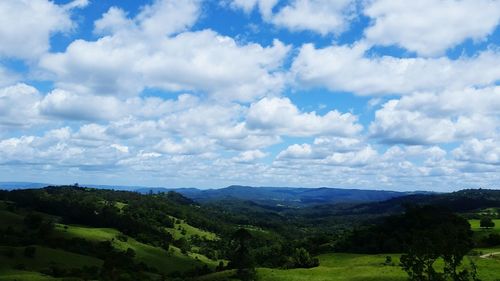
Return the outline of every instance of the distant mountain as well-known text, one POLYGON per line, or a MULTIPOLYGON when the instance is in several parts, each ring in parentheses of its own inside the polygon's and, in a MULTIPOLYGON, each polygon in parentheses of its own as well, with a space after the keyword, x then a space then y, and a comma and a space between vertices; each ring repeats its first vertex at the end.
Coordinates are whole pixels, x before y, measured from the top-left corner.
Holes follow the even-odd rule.
POLYGON ((370 202, 383 201, 412 194, 427 194, 430 192, 403 192, 376 190, 329 188, 324 187, 318 188, 275 187, 261 187, 239 186, 234 185, 225 188, 204 190, 193 188, 181 188, 177 189, 157 188, 144 188, 134 190, 141 193, 155 193, 173 191, 177 192, 193 200, 200 202, 206 202, 233 199, 252 201, 263 205, 296 207, 312 205, 343 203, 349 203, 370 202))
MULTIPOLYGON (((500 207, 500 190, 494 189, 466 189, 449 193, 421 194, 414 194, 390 199, 385 201, 360 204, 345 210, 344 214, 367 214, 390 213, 397 213, 402 211, 405 205, 411 205, 415 204, 426 205, 432 205, 445 207, 456 212, 467 212, 483 208, 496 207, 500 207)), ((326 208, 328 206, 321 206, 326 208)))
MULTIPOLYGON (((321 188, 279 187, 256 187, 235 185, 218 189, 178 188, 150 187, 107 185, 81 184, 80 186, 90 187, 99 189, 120 190, 133 191, 144 194, 174 191, 188 198, 202 203, 215 201, 236 199, 246 201, 251 201, 262 205, 271 206, 298 207, 342 203, 355 203, 378 202, 410 195, 433 194, 430 192, 404 192, 377 190, 349 189, 320 187, 321 188)), ((17 189, 40 188, 50 185, 46 183, 20 182, 0 182, 0 189, 12 190, 17 189)))
POLYGON ((0 182, 0 189, 9 190, 22 189, 26 189, 41 188, 49 185, 51 184, 44 183, 24 182, 0 182))

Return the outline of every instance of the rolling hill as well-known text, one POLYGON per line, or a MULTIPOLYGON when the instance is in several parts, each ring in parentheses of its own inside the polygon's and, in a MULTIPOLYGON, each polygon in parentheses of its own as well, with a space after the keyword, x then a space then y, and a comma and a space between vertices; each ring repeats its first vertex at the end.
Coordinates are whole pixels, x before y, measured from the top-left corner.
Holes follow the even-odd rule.
POLYGON ((413 194, 430 194, 427 192, 402 192, 377 190, 348 189, 323 187, 319 188, 275 187, 229 186, 225 188, 204 190, 200 189, 192 188, 166 189, 168 188, 144 188, 136 189, 136 191, 145 194, 151 192, 156 193, 174 191, 184 196, 201 203, 229 199, 234 199, 252 201, 263 205, 276 206, 299 207, 324 204, 370 202, 381 201, 413 194))

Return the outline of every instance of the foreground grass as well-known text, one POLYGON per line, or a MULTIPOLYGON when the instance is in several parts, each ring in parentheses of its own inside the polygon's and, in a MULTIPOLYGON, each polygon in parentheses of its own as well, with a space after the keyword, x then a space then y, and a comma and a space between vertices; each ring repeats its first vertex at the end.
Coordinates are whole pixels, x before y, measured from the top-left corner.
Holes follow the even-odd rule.
POLYGON ((315 268, 307 269, 275 270, 277 269, 259 269, 258 273, 261 281, 271 280, 276 281, 305 281, 309 280, 320 281, 332 280, 369 281, 380 281, 384 280, 389 281, 404 280, 408 279, 406 273, 401 270, 399 266, 399 255, 391 255, 394 265, 383 265, 386 255, 364 255, 337 253, 335 254, 328 254, 319 256, 320 262, 320 266, 315 268))
MULTIPOLYGON (((307 269, 291 269, 287 270, 263 268, 256 269, 260 281, 328 281, 332 280, 349 281, 403 281, 407 280, 407 274, 399 267, 399 255, 394 254, 390 255, 393 261, 393 265, 383 265, 387 255, 383 254, 375 255, 367 255, 340 253, 333 253, 319 256, 320 262, 320 266, 315 268, 307 269)), ((484 281, 495 281, 500 280, 500 260, 490 259, 484 259, 477 257, 472 257, 473 261, 477 264, 480 278, 484 281)), ((213 281, 230 280, 234 272, 230 271, 225 271, 212 274, 199 278, 199 281, 213 281)), ((466 258, 463 263, 468 264, 468 258, 466 258)), ((442 266, 438 262, 436 267, 442 266)))

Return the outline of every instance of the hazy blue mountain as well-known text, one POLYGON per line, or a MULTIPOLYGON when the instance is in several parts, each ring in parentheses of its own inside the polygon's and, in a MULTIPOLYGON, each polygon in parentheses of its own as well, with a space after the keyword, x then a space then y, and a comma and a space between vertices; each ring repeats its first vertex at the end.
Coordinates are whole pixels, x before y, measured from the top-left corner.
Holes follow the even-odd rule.
POLYGON ((233 199, 246 200, 268 205, 304 206, 307 205, 340 203, 369 202, 382 201, 411 194, 426 192, 403 192, 376 190, 329 188, 323 187, 317 188, 279 187, 261 187, 239 186, 230 186, 225 188, 204 190, 193 188, 180 188, 176 189, 160 188, 143 188, 135 190, 141 193, 147 193, 151 192, 155 193, 173 191, 177 192, 193 200, 200 202, 205 202, 229 199, 233 199))
MULTIPOLYGON (((330 188, 323 187, 317 188, 283 187, 259 187, 241 186, 235 185, 218 189, 177 188, 151 187, 81 184, 81 186, 105 189, 135 191, 143 194, 175 191, 190 199, 200 202, 206 202, 231 199, 246 200, 270 206, 282 206, 298 207, 311 205, 345 203, 378 202, 413 194, 421 194, 427 192, 401 192, 393 191, 373 190, 330 188)), ((46 183, 20 182, 0 182, 0 189, 5 189, 9 190, 16 189, 41 188, 50 185, 46 183)))
POLYGON ((51 184, 44 183, 24 182, 0 182, 0 189, 8 190, 21 189, 41 188, 47 186, 51 184))

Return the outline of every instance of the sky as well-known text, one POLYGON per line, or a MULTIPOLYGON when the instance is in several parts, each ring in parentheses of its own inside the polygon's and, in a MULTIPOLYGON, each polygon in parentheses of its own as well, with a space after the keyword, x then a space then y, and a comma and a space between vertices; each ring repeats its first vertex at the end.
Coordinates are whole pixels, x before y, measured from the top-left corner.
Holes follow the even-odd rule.
POLYGON ((365 188, 369 189, 446 191, 475 187, 500 189, 500 0, 432 0, 410 1, 378 0, 161 0, 122 1, 116 0, 1 0, 0 5, 0 181, 32 181, 59 184, 70 183, 213 188, 231 185, 365 188))

